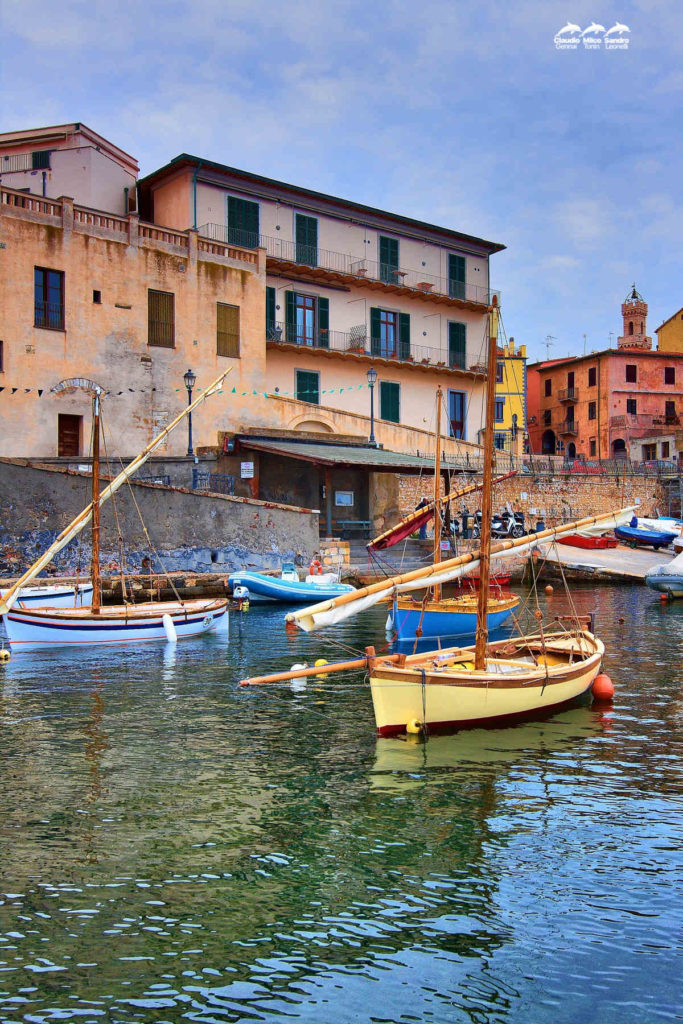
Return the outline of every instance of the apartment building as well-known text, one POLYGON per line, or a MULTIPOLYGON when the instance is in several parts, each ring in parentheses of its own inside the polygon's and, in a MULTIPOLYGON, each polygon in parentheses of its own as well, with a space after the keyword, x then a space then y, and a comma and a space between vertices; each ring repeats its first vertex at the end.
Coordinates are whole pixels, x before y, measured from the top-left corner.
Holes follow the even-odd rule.
POLYGON ((526 435, 526 393, 527 385, 526 362, 526 345, 516 347, 513 337, 499 348, 496 376, 494 442, 496 449, 508 451, 515 455, 523 454, 526 435))
POLYGON ((428 431, 435 429, 435 388, 440 382, 446 394, 449 436, 477 444, 483 424, 484 359, 487 310, 492 294, 489 278, 489 257, 503 245, 184 154, 138 182, 140 213, 147 221, 176 230, 196 229, 200 237, 265 253, 266 289, 261 328, 266 355, 263 391, 292 403, 289 417, 283 412, 280 425, 290 428, 333 432, 340 429, 340 415, 366 418, 371 410, 367 372, 376 373, 374 414, 381 423, 428 431))

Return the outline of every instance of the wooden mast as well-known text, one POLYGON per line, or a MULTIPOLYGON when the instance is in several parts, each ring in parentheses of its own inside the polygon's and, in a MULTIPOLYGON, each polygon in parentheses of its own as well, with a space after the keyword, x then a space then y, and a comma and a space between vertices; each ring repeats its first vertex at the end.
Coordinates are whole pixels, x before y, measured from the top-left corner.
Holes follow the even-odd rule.
MULTIPOLYGON (((435 461, 434 476, 434 545, 433 561, 436 566, 441 562, 441 511, 439 506, 440 492, 441 450, 441 411, 442 393, 441 386, 438 384, 436 395, 437 406, 436 411, 435 461)), ((434 585, 433 597, 436 602, 441 600, 441 585, 434 585)))
POLYGON ((92 512, 91 535, 92 540, 91 581, 93 589, 91 604, 91 614, 100 614, 101 604, 100 559, 100 504, 99 500, 100 490, 100 400, 101 389, 97 388, 93 394, 93 436, 92 459, 92 512))
POLYGON ((495 388, 497 353, 498 319, 499 313, 495 294, 489 314, 489 326, 485 428, 483 474, 479 583, 475 648, 475 670, 484 670, 486 662, 486 649, 488 638, 487 613, 490 572, 493 464, 494 460, 493 429, 495 413, 495 388))

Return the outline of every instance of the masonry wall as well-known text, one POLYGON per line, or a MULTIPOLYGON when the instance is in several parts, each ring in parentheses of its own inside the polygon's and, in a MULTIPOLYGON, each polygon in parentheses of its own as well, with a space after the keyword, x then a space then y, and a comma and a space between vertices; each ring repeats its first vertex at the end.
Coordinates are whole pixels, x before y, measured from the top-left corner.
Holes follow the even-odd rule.
MULTIPOLYGON (((200 494, 194 492, 134 483, 131 491, 126 485, 101 509, 102 575, 115 573, 122 563, 121 535, 128 571, 140 571, 143 558, 148 557, 155 571, 169 570, 225 572, 244 567, 277 568, 283 560, 297 559, 306 565, 318 548, 318 516, 307 511, 239 498, 200 494)), ((0 460, 0 574, 17 576, 32 563, 89 502, 90 477, 57 469, 38 468, 16 461, 0 460)), ((59 553, 52 564, 62 574, 89 573, 91 548, 88 527, 79 537, 59 553)))

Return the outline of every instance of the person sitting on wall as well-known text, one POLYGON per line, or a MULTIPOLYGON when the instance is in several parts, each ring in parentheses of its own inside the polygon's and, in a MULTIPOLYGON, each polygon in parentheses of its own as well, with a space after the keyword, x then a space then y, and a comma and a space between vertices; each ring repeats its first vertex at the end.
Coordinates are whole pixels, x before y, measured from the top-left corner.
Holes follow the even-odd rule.
MULTIPOLYGON (((419 539, 426 539, 427 535, 427 523, 423 522, 419 529, 419 539)), ((422 496, 419 502, 416 507, 416 512, 423 508, 427 507, 429 503, 426 497, 422 496)))

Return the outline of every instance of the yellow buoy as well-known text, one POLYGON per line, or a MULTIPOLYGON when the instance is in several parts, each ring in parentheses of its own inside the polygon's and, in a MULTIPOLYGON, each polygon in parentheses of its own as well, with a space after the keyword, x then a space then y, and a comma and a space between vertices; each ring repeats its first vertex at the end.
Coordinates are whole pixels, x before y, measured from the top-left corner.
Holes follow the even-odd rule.
POLYGON ((0 650, 0 662, 7 662, 10 658, 10 653, 9 649, 4 648, 0 650))
POLYGON ((410 734, 420 734, 423 730, 423 723, 419 719, 415 718, 409 721, 406 725, 406 732, 410 734))
MULTIPOLYGON (((327 660, 323 658, 318 658, 314 663, 314 667, 320 667, 324 666, 328 664, 327 660)), ((315 676, 319 679, 323 679, 327 677, 327 673, 320 673, 315 676)))

